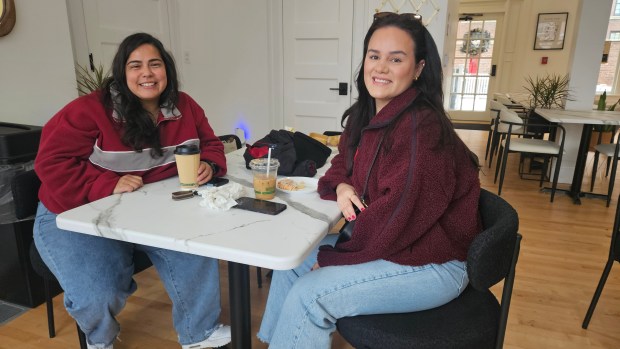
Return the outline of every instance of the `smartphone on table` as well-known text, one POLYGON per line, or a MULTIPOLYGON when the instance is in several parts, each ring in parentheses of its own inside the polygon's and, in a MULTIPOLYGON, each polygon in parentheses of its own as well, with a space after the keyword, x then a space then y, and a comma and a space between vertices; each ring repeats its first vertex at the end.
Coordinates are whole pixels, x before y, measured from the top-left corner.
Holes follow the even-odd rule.
POLYGON ((229 183, 229 180, 225 178, 219 177, 215 177, 206 183, 204 184, 208 187, 218 187, 226 184, 229 183))
POLYGON ((286 209, 287 205, 285 204, 263 200, 253 198, 249 197, 241 197, 236 200, 238 204, 232 208, 236 208, 250 211, 272 215, 276 215, 280 213, 286 209))

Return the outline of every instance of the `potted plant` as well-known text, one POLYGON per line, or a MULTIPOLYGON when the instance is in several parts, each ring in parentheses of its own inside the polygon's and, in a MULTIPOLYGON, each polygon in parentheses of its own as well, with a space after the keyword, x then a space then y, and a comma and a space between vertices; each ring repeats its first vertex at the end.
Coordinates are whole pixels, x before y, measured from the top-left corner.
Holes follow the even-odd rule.
POLYGON ((97 67, 92 72, 86 68, 78 64, 76 70, 77 84, 77 88, 80 95, 84 95, 90 93, 103 87, 105 80, 110 76, 109 72, 104 72, 104 68, 101 64, 97 67))
POLYGON ((564 109, 566 101, 570 100, 569 79, 569 74, 562 76, 554 74, 550 74, 542 77, 533 78, 528 76, 526 80, 527 85, 523 87, 530 93, 529 99, 530 109, 531 110, 538 108, 554 109, 552 108, 564 109))
MULTIPOLYGON (((613 135, 616 130, 616 126, 612 125, 594 125, 592 129, 592 133, 589 146, 589 151, 595 151, 594 147, 598 144, 605 143, 611 143, 613 135)), ((616 106, 620 103, 620 99, 615 103, 607 108, 606 101, 606 91, 601 95, 597 104, 597 109, 602 111, 606 110, 610 111, 614 111, 616 106)))
MULTIPOLYGON (((556 109, 564 109, 566 101, 571 100, 569 85, 570 78, 568 74, 562 76, 555 74, 548 74, 544 76, 538 76, 534 78, 528 76, 525 80, 527 84, 523 88, 529 92, 529 103, 528 122, 538 124, 544 124, 548 122, 534 113, 535 108, 556 109)), ((542 127, 532 127, 528 128, 528 132, 541 136, 545 132, 546 128, 542 127)))

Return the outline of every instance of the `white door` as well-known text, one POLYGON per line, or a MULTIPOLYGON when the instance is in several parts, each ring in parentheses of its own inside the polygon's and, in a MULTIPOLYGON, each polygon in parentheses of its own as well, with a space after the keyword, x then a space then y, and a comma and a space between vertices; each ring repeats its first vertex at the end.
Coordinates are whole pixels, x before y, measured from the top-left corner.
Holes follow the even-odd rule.
POLYGON ((91 63, 95 66, 103 65, 106 72, 111 66, 112 60, 121 41, 129 35, 138 32, 146 32, 158 38, 166 48, 170 48, 170 34, 168 10, 168 0, 83 0, 84 17, 88 44, 91 56, 91 63))
POLYGON ((341 130, 340 121, 341 115, 351 104, 351 51, 353 27, 353 0, 284 0, 283 5, 283 88, 283 108, 285 125, 305 133, 341 130))
POLYGON ((482 17, 469 20, 458 21, 456 47, 451 76, 451 87, 449 93, 449 109, 451 117, 458 120, 489 121, 489 113, 487 108, 488 102, 494 91, 494 83, 496 79, 496 60, 498 44, 496 38, 500 37, 499 32, 501 25, 500 17, 486 14, 482 17))

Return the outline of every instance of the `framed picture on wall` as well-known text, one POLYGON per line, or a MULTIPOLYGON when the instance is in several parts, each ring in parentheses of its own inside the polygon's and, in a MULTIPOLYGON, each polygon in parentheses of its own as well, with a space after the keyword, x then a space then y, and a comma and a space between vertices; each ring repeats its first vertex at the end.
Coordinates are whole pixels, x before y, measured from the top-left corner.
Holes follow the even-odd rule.
POLYGON ((538 18, 535 37, 534 50, 559 50, 563 49, 567 22, 568 12, 564 12, 560 13, 542 13, 538 14, 538 18))

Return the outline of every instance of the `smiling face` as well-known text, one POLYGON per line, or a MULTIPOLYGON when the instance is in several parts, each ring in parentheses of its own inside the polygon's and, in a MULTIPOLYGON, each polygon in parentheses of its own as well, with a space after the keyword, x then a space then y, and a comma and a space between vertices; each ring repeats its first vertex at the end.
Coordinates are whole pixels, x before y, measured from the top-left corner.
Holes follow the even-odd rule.
POLYGON ((129 90, 140 99, 143 106, 146 110, 151 112, 156 111, 159 107, 159 97, 166 88, 167 84, 167 77, 165 65, 157 48, 150 44, 143 44, 134 50, 130 55, 126 63, 126 80, 129 90))
POLYGON ((424 65, 424 59, 415 64, 414 42, 408 33, 399 28, 388 26, 376 30, 370 38, 364 62, 364 81, 369 93, 375 100, 377 113, 395 97, 399 95, 410 87, 415 79, 420 75, 424 65))

